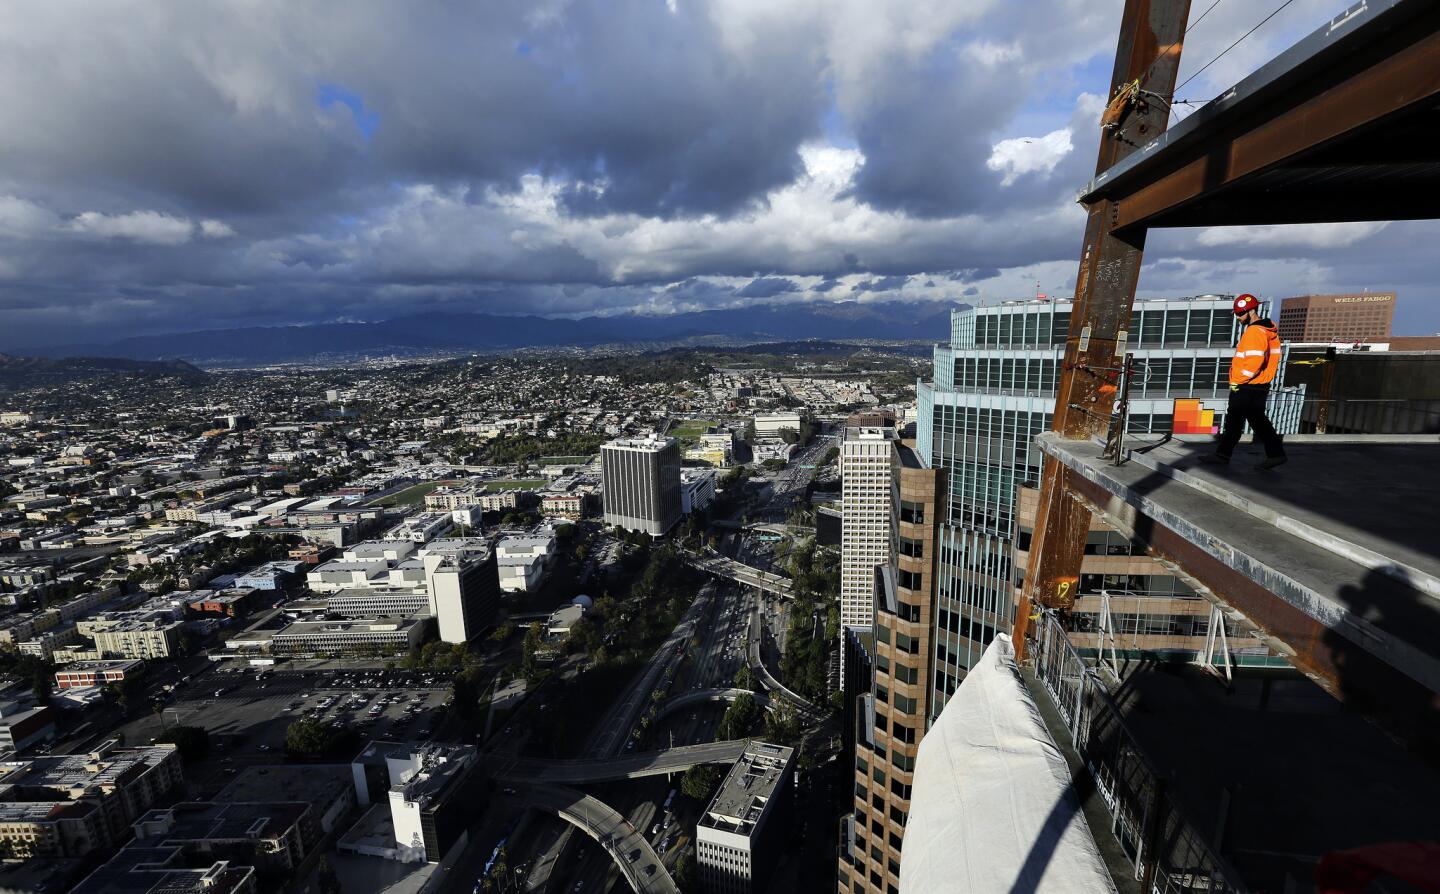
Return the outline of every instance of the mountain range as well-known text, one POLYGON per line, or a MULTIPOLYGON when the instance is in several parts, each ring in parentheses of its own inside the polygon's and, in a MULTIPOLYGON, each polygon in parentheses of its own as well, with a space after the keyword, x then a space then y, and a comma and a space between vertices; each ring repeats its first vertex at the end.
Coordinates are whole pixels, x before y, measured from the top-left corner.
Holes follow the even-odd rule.
POLYGON ((950 310, 964 305, 888 302, 834 302, 778 304, 657 316, 629 315, 567 319, 470 313, 425 313, 378 321, 206 330, 131 337, 107 343, 47 347, 26 352, 48 357, 99 356, 137 360, 181 359, 204 365, 242 365, 306 361, 324 357, 504 350, 534 347, 587 347, 641 343, 680 344, 718 339, 732 343, 817 339, 944 340, 948 337, 950 310))
POLYGON ((81 356, 60 358, 22 357, 0 353, 0 388, 29 387, 46 384, 59 384, 70 381, 108 375, 177 376, 188 378, 204 378, 206 373, 188 362, 177 360, 155 361, 108 357, 81 356))

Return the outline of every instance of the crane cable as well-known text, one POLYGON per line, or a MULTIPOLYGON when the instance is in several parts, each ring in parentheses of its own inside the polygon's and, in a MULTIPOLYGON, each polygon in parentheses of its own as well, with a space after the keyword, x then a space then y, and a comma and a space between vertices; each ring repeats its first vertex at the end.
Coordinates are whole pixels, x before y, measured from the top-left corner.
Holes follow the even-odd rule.
POLYGON ((1172 91, 1171 96, 1177 93, 1212 65, 1269 21, 1294 2, 1294 0, 1285 0, 1282 4, 1244 34, 1223 51, 1213 58, 1172 91))

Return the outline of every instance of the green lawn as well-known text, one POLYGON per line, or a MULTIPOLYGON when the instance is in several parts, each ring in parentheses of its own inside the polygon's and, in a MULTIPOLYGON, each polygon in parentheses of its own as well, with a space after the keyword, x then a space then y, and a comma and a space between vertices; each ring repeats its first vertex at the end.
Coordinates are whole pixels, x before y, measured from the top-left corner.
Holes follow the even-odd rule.
POLYGON ((718 424, 715 420, 696 419, 681 422, 671 427, 668 434, 680 441, 683 446, 698 443, 699 437, 712 427, 718 424))
POLYGON ((487 489, 494 490, 538 489, 548 483, 543 479, 513 479, 511 480, 491 480, 483 482, 487 489))
POLYGON ((547 456, 538 458, 535 462, 535 465, 544 466, 555 465, 576 466, 588 464, 593 457, 588 456, 547 456))
POLYGON ((367 505, 376 506, 422 505, 426 495, 442 486, 460 483, 460 480, 440 480, 418 484, 391 494, 378 500, 373 501, 367 505))

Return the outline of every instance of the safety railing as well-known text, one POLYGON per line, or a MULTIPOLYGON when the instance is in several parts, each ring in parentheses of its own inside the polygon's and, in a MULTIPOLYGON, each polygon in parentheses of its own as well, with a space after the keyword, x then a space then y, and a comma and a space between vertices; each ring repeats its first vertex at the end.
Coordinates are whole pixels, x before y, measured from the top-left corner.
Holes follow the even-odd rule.
POLYGON ((1031 653, 1035 674, 1067 725, 1074 748, 1080 755, 1112 817, 1111 830, 1130 862, 1136 879, 1145 882, 1152 894, 1238 894, 1244 890, 1235 871, 1209 847, 1165 789, 1166 775, 1159 772, 1143 751, 1109 692, 1118 681, 1108 669, 1098 669, 1078 653, 1056 615, 1046 612, 1035 626, 1031 653))
POLYGON ((1270 397, 1271 413, 1293 414, 1299 421, 1298 430, 1302 433, 1341 434, 1440 434, 1440 399, 1410 399, 1321 397, 1307 391, 1273 391, 1270 397))

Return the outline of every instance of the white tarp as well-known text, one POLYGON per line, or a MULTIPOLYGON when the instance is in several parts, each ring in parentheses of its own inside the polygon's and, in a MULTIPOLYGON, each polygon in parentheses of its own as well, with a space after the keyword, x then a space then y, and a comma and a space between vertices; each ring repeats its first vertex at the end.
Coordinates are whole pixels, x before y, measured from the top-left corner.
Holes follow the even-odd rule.
POLYGON ((967 894, 1093 894, 1116 890, 1081 811, 1067 767, 1020 676, 1009 636, 999 635, 947 704, 920 746, 901 862, 901 894, 960 892, 967 894))

